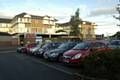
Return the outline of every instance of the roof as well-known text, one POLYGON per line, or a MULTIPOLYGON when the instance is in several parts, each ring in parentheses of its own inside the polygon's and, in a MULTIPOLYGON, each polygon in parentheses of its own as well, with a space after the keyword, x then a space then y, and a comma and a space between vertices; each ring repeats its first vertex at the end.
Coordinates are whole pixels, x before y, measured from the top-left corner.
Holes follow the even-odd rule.
POLYGON ((58 26, 70 26, 70 22, 65 22, 67 23, 57 23, 58 26))
POLYGON ((82 22, 83 25, 84 23, 85 22, 85 24, 90 25, 93 23, 88 21, 83 21, 82 22))
MULTIPOLYGON (((67 23, 57 23, 57 25, 62 27, 69 26, 70 26, 70 22, 65 22, 67 23)), ((83 25, 84 23, 85 22, 85 24, 90 25, 92 25, 92 22, 87 21, 83 21, 82 22, 83 25)))
POLYGON ((24 12, 22 13, 21 13, 15 16, 14 18, 17 17, 24 17, 24 15, 28 14, 24 12))
MULTIPOLYGON (((34 19, 42 19, 44 17, 42 16, 31 15, 30 13, 31 18, 34 19)), ((22 13, 21 13, 15 16, 14 18, 17 17, 25 17, 23 16, 29 14, 24 12, 22 13)))
MULTIPOLYGON (((49 18, 51 17, 47 15, 43 16, 33 15, 29 14, 30 15, 32 19, 43 19, 45 16, 49 18)), ((21 13, 15 16, 14 18, 19 17, 25 17, 23 16, 28 14, 29 13, 24 12, 22 13, 21 13)), ((54 20, 57 21, 57 19, 54 20)))
POLYGON ((43 19, 43 16, 41 16, 31 15, 31 18, 34 19, 43 19))
POLYGON ((0 23, 9 23, 13 20, 11 19, 0 18, 0 23))
POLYGON ((20 33, 13 33, 15 34, 11 34, 11 36, 15 36, 19 34, 20 33))
POLYGON ((12 36, 8 33, 4 32, 0 32, 0 36, 12 36))

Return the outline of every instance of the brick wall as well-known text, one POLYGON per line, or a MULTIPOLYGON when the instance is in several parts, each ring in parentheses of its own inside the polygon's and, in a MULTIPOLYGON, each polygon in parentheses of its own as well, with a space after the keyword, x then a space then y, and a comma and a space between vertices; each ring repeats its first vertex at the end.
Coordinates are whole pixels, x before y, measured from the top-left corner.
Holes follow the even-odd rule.
POLYGON ((11 41, 0 41, 0 46, 12 46, 12 45, 11 41))
POLYGON ((12 36, 0 36, 0 47, 5 46, 17 46, 18 44, 18 39, 16 38, 12 38, 12 36))
POLYGON ((18 46, 20 44, 18 38, 13 38, 11 42, 12 46, 18 46))

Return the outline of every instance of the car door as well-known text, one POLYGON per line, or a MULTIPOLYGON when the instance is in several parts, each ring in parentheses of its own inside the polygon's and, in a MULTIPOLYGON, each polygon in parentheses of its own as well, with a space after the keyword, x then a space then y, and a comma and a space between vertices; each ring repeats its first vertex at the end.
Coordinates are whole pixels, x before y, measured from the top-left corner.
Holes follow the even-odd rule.
POLYGON ((95 42, 92 46, 92 52, 96 52, 94 53, 99 52, 103 52, 107 50, 107 48, 105 44, 100 42, 95 42))

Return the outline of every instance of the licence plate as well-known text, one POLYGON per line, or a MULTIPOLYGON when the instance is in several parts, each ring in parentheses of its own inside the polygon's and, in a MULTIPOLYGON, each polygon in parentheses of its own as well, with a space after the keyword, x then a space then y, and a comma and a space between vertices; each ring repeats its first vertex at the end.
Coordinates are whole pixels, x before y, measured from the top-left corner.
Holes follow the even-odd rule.
POLYGON ((64 62, 69 63, 69 60, 64 60, 64 62))

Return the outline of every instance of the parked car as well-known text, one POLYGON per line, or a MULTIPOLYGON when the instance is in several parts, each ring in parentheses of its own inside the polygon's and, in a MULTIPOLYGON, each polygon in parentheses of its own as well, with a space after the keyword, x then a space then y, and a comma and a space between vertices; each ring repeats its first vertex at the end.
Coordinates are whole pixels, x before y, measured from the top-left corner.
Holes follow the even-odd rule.
POLYGON ((69 50, 73 48, 77 43, 75 42, 67 42, 62 44, 56 49, 52 50, 48 52, 45 52, 43 56, 45 57, 43 58, 53 61, 60 61, 61 62, 63 55, 64 52, 69 50))
POLYGON ((17 50, 18 53, 21 53, 23 48, 25 48, 25 46, 21 46, 23 47, 18 47, 17 50))
POLYGON ((68 51, 63 54, 63 63, 70 65, 79 65, 83 62, 81 61, 84 60, 86 56, 92 55, 92 54, 97 52, 98 51, 106 51, 111 50, 107 45, 107 44, 102 42, 98 42, 94 41, 96 42, 83 42, 76 45, 75 47, 68 51))
POLYGON ((22 47, 19 47, 17 48, 17 52, 23 53, 27 53, 27 51, 28 49, 33 47, 37 45, 35 44, 28 44, 22 47))
POLYGON ((36 51, 37 51, 42 47, 39 45, 37 45, 33 47, 27 49, 27 53, 33 55, 34 55, 36 51))
POLYGON ((111 42, 110 40, 109 46, 111 49, 120 48, 120 40, 112 40, 111 42))
POLYGON ((34 53, 34 55, 41 56, 43 56, 44 53, 54 49, 61 45, 63 43, 59 42, 49 42, 51 43, 47 43, 41 48, 34 53))
POLYGON ((33 55, 34 50, 35 50, 37 49, 41 47, 39 45, 35 43, 35 45, 34 43, 31 47, 27 47, 27 52, 26 53, 31 55, 32 53, 33 55))

